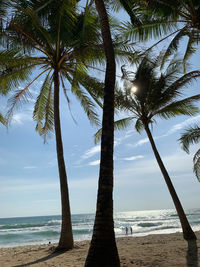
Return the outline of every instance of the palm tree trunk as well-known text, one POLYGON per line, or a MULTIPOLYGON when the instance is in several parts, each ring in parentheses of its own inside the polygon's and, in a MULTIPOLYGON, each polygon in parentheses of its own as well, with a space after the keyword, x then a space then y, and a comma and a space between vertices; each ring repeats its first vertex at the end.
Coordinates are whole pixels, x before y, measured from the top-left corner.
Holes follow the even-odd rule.
POLYGON ((54 122, 55 128, 56 142, 57 158, 59 170, 60 184, 61 198, 62 218, 61 233, 59 243, 57 249, 56 247, 56 251, 61 250, 67 250, 72 248, 73 246, 73 236, 72 232, 71 215, 70 209, 69 196, 67 180, 63 150, 63 147, 61 133, 60 119, 59 110, 59 80, 58 71, 59 70, 55 69, 54 74, 54 122))
POLYGON ((114 97, 115 75, 115 59, 107 13, 103 0, 95 0, 96 7, 99 15, 104 46, 107 61, 105 81, 104 94, 103 116, 102 129, 101 151, 100 168, 97 202, 95 221, 93 230, 93 234, 87 258, 86 257, 85 267, 120 267, 119 257, 116 245, 114 229, 113 212, 113 150, 114 128, 114 97))
POLYGON ((196 238, 195 234, 191 228, 191 227, 188 221, 182 206, 177 194, 172 183, 167 171, 162 161, 157 149, 149 128, 147 123, 143 126, 145 126, 145 130, 147 134, 153 150, 155 156, 158 164, 162 173, 164 178, 167 185, 175 206, 177 212, 180 220, 183 232, 183 236, 185 240, 196 240, 196 238))

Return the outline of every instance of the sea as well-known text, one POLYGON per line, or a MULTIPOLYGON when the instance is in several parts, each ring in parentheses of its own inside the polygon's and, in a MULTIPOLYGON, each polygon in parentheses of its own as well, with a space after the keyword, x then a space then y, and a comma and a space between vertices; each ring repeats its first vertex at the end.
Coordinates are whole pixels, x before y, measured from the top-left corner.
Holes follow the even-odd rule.
MULTIPOLYGON (((42 216, 26 217, 4 218, 0 218, 0 247, 9 247, 36 244, 48 244, 49 242, 54 243, 58 242, 60 233, 61 223, 61 216, 53 215, 55 216, 42 216)), ((176 211, 171 209, 169 210, 157 210, 139 211, 117 212, 114 214, 115 230, 116 237, 120 237, 127 236, 126 231, 126 226, 128 229, 128 236, 140 236, 152 234, 164 234, 168 233, 181 232, 181 227, 176 211), (132 229, 132 235, 131 234, 131 227, 132 229)), ((93 228, 94 218, 94 214, 79 214, 75 215, 72 215, 72 223, 74 239, 76 241, 87 240, 91 239, 93 228)), ((190 210, 186 210, 187 217, 194 231, 200 231, 200 209, 192 209, 190 210)))

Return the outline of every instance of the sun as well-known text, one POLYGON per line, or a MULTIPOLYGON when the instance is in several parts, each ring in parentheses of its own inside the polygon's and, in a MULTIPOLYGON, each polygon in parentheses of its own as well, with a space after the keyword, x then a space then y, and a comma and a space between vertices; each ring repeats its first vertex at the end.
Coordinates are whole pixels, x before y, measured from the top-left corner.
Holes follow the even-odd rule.
POLYGON ((131 95, 136 93, 138 89, 136 86, 132 86, 131 89, 131 95))

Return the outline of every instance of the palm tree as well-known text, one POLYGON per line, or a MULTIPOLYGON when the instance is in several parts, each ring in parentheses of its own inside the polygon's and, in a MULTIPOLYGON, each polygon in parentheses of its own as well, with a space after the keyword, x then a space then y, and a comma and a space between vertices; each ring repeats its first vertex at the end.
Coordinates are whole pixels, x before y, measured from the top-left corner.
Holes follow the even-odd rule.
POLYGON ((84 267, 101 267, 103 266, 116 267, 120 266, 119 258, 115 240, 113 213, 113 150, 114 128, 114 98, 115 76, 115 58, 109 24, 108 18, 104 2, 103 0, 95 0, 96 8, 98 12, 100 19, 101 30, 102 34, 107 63, 106 67, 103 111, 102 134, 101 148, 100 169, 97 200, 96 213, 93 231, 93 234, 89 250, 84 267))
MULTIPOLYGON (((186 240, 195 239, 197 238, 191 228, 168 173, 160 156, 150 130, 149 125, 153 123, 156 117, 160 117, 166 119, 179 115, 192 115, 198 112, 198 109, 192 103, 200 99, 200 94, 190 97, 182 99, 177 99, 182 95, 181 91, 182 87, 188 84, 193 79, 200 75, 200 71, 193 71, 180 77, 180 64, 177 62, 171 62, 166 69, 166 71, 158 75, 156 71, 160 65, 163 57, 157 57, 153 61, 149 56, 145 56, 140 63, 135 73, 127 72, 125 68, 122 67, 125 91, 117 90, 115 99, 117 108, 121 110, 131 112, 133 115, 115 122, 115 128, 119 130, 125 128, 132 123, 133 119, 135 122, 135 127, 138 132, 144 129, 146 132, 148 137, 158 164, 162 173, 172 198, 180 220, 183 232, 183 235, 186 240)), ((98 141, 101 135, 101 130, 98 130, 95 141, 98 141)))
POLYGON ((143 41, 148 41, 152 39, 159 38, 159 41, 152 46, 147 50, 149 50, 156 45, 163 41, 167 39, 172 38, 166 50, 163 60, 167 60, 168 57, 177 52, 180 42, 184 37, 184 41, 187 42, 186 48, 183 57, 184 63, 195 51, 198 46, 200 38, 200 18, 199 14, 200 10, 200 2, 197 0, 179 0, 175 1, 169 0, 145 0, 143 1, 131 1, 129 10, 128 14, 135 15, 138 22, 136 23, 125 23, 122 28, 126 38, 134 39, 134 41, 137 39, 143 41), (138 31, 138 26, 139 24, 140 31, 138 31), (132 8, 132 13, 130 10, 132 8))
MULTIPOLYGON (((200 139, 200 127, 197 125, 192 126, 194 127, 190 127, 183 132, 185 133, 182 134, 180 139, 179 139, 181 146, 185 152, 189 153, 189 147, 190 145, 199 143, 200 139)), ((200 149, 198 149, 198 150, 195 154, 193 158, 193 161, 194 165, 193 170, 198 180, 200 181, 200 149)))
POLYGON ((14 95, 10 100, 10 107, 7 118, 10 118, 15 108, 20 102, 20 100, 27 100, 27 96, 30 96, 29 88, 39 77, 44 77, 42 85, 34 108, 33 119, 37 122, 36 129, 44 138, 54 129, 55 131, 57 158, 59 171, 61 196, 62 218, 61 233, 59 243, 56 250, 67 250, 73 248, 73 241, 70 206, 68 188, 61 133, 59 107, 60 93, 61 87, 69 105, 69 100, 65 83, 66 80, 71 86, 72 93, 74 93, 80 102, 91 122, 98 124, 98 119, 94 102, 90 99, 92 98, 98 102, 98 98, 102 91, 102 84, 95 79, 89 76, 87 72, 87 64, 93 64, 97 61, 101 61, 103 57, 103 52, 98 27, 98 19, 88 2, 83 12, 77 11, 77 4, 79 1, 72 0, 68 1, 65 0, 61 1, 50 1, 47 3, 43 1, 17 1, 17 5, 11 5, 15 12, 4 33, 7 39, 7 46, 10 48, 21 48, 5 66, 5 73, 0 75, 0 83, 4 83, 4 86, 8 92, 19 85, 20 78, 23 74, 28 83, 24 88, 16 91, 14 95), (39 73, 33 78, 31 75, 33 69, 39 73), (35 10, 35 3, 40 5, 35 10), (25 53, 20 53, 23 48, 25 53), (42 3, 45 4, 40 8, 42 3))

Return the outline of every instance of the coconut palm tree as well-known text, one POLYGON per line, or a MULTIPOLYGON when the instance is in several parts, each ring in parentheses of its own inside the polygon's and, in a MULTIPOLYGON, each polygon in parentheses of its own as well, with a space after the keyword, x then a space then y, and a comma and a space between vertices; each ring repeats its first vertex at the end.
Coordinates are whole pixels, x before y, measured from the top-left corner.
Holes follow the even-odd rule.
POLYGON ((107 64, 106 67, 104 94, 103 114, 102 131, 101 151, 100 164, 100 170, 98 188, 98 192, 95 219, 92 238, 88 254, 86 259, 85 266, 90 267, 98 267, 103 266, 116 267, 120 266, 119 258, 115 240, 113 213, 113 150, 114 128, 114 99, 115 75, 115 58, 110 29, 108 18, 104 2, 103 0, 95 0, 96 8, 99 15, 102 35, 106 57, 107 64))
MULTIPOLYGON (((162 60, 162 57, 157 57, 153 61, 149 56, 145 56, 140 63, 135 73, 127 72, 125 68, 122 67, 124 83, 124 91, 118 89, 116 92, 115 100, 117 108, 123 111, 131 113, 132 114, 128 117, 115 122, 115 128, 119 130, 125 128, 135 121, 135 127, 138 132, 144 129, 146 132, 148 137, 158 164, 162 173, 172 198, 180 220, 183 232, 183 235, 186 240, 196 239, 196 237, 190 226, 177 194, 155 144, 152 134, 149 127, 154 122, 156 117, 160 117, 166 119, 179 115, 192 115, 197 113, 199 109, 194 106, 193 102, 200 99, 200 94, 182 99, 179 98, 182 96, 181 89, 188 84, 194 79, 200 75, 200 71, 193 71, 180 77, 180 64, 177 62, 171 62, 166 69, 166 71, 161 73, 158 76, 158 68, 162 60)), ((95 141, 97 142, 101 135, 101 130, 99 130, 96 135, 95 141)))
POLYGON ((77 5, 79 1, 71 0, 64 0, 60 1, 50 1, 47 3, 43 1, 17 1, 17 5, 13 4, 11 8, 15 11, 11 19, 4 32, 7 41, 7 45, 10 49, 18 47, 20 51, 16 51, 11 61, 5 63, 5 71, 0 76, 0 84, 4 83, 5 90, 10 91, 19 86, 21 75, 26 81, 26 86, 22 89, 17 90, 9 101, 11 105, 6 118, 10 119, 15 109, 21 101, 26 100, 30 95, 30 86, 37 80, 43 77, 43 83, 41 87, 34 107, 33 118, 37 122, 36 129, 44 138, 52 131, 55 130, 57 157, 60 181, 62 216, 61 234, 58 246, 56 250, 67 250, 73 248, 73 241, 70 206, 67 179, 62 141, 59 109, 60 93, 62 88, 69 105, 69 100, 67 88, 69 85, 73 94, 77 97, 88 116, 91 122, 98 124, 98 117, 96 112, 94 103, 91 99, 98 101, 98 97, 102 94, 102 83, 98 82, 95 78, 89 76, 87 72, 87 64, 91 65, 103 60, 103 52, 101 39, 98 28, 98 18, 88 2, 83 12, 80 12, 77 5), (35 9, 35 3, 40 5, 35 9), (32 70, 36 70, 33 76, 32 70), (66 86, 66 80, 69 84, 66 86))
MULTIPOLYGON (((189 153, 189 147, 190 145, 199 143, 200 139, 200 127, 197 125, 192 126, 194 127, 190 127, 183 132, 180 139, 179 139, 181 146, 185 152, 189 153)), ((200 149, 198 149, 198 150, 195 154, 193 158, 193 161, 194 165, 193 170, 198 180, 200 181, 200 149)))

